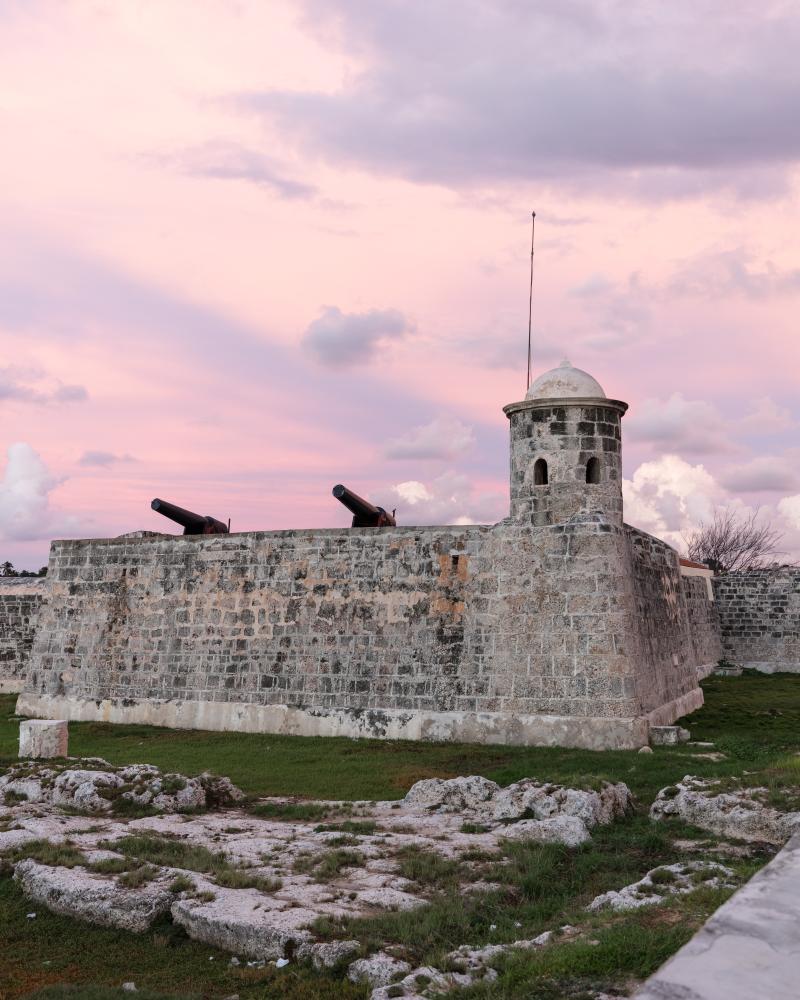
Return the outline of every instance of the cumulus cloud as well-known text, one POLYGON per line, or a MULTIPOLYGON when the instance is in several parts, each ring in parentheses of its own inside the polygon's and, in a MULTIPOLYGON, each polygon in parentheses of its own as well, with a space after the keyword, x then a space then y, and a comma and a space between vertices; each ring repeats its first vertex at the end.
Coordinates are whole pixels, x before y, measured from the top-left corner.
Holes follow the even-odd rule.
POLYGON ((42 372, 36 369, 27 369, 10 366, 0 369, 0 401, 17 401, 42 404, 83 401, 88 400, 88 393, 84 386, 75 384, 66 384, 50 379, 42 372))
POLYGON ((16 443, 9 447, 4 475, 0 485, 0 538, 8 540, 23 540, 47 537, 53 521, 49 508, 49 495, 60 482, 50 472, 38 453, 26 443, 16 443))
POLYGON ((136 462, 135 458, 127 453, 119 455, 114 453, 100 450, 89 450, 84 452, 78 460, 78 464, 85 466, 94 466, 107 467, 120 462, 136 462))
POLYGON ((400 483, 390 488, 396 499, 398 523, 411 525, 493 523, 508 515, 508 496, 495 492, 477 493, 466 475, 450 471, 428 483, 413 480, 400 483))
POLYGON ((454 458, 472 446, 475 440, 472 428, 453 417, 440 417, 427 424, 414 428, 404 436, 394 438, 388 442, 385 451, 385 456, 390 459, 411 459, 420 460, 441 459, 446 460, 454 458))
POLYGON ((670 451, 680 451, 696 454, 710 454, 732 450, 729 438, 729 426, 713 405, 705 401, 685 399, 680 392, 675 392, 667 400, 645 399, 631 415, 626 425, 626 434, 631 440, 648 441, 670 451))
POLYGON ((306 0, 307 25, 360 60, 360 67, 335 92, 274 90, 240 95, 240 105, 264 115, 307 147, 332 159, 420 181, 460 185, 534 179, 598 186, 602 174, 624 176, 627 191, 659 197, 719 189, 720 182, 763 195, 785 187, 785 167, 800 158, 800 121, 796 113, 796 52, 800 42, 800 15, 792 5, 772 0, 752 9, 723 0, 676 0, 669 4, 623 5, 613 0, 584 0, 547 4, 494 3, 489 0, 422 0, 376 4, 369 0, 306 0))
POLYGON ((303 345, 321 362, 332 367, 347 367, 370 362, 377 357, 379 349, 388 343, 405 337, 412 329, 412 325, 400 311, 393 309, 368 311, 359 313, 344 313, 337 307, 326 307, 321 315, 308 326, 302 341, 303 345))
POLYGON ((723 493, 715 479, 702 464, 692 465, 676 455, 666 455, 657 460, 644 463, 637 468, 630 480, 622 480, 626 522, 665 540, 677 548, 683 548, 683 537, 699 523, 710 518, 716 505, 722 500, 723 493))
POLYGON ((226 180, 239 180, 249 182, 269 190, 286 199, 310 199, 316 195, 317 189, 313 186, 288 177, 279 163, 264 154, 232 142, 211 141, 185 150, 166 160, 168 164, 174 166, 186 175, 226 180))

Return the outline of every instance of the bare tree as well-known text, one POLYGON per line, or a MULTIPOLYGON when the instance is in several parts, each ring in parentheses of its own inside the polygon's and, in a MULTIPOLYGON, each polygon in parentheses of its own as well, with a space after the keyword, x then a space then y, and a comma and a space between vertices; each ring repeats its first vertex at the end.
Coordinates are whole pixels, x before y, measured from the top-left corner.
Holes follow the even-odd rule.
POLYGON ((782 533, 765 524, 758 523, 758 509, 748 514, 739 514, 729 507, 716 510, 710 522, 702 523, 686 541, 689 558, 695 561, 705 563, 717 573, 742 571, 764 568, 775 561, 774 557, 781 552, 779 546, 782 540, 782 533))

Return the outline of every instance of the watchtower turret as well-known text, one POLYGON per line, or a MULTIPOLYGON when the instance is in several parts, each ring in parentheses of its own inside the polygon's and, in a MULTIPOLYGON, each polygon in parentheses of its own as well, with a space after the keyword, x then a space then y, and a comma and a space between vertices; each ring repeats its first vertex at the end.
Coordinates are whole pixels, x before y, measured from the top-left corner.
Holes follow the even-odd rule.
POLYGON ((504 411, 510 420, 511 488, 511 518, 538 526, 561 523, 578 513, 602 512, 609 521, 620 524, 622 520, 621 461, 621 420, 628 403, 607 398, 601 386, 593 377, 564 360, 560 366, 539 376, 531 385, 524 400, 504 406, 504 411))

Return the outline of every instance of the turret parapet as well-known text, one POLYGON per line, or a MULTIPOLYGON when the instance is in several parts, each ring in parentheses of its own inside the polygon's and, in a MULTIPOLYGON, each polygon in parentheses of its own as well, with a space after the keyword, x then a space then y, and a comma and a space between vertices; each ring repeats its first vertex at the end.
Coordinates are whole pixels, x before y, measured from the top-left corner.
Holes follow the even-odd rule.
POLYGON ((607 398, 600 384, 590 375, 564 361, 559 367, 538 377, 532 384, 524 400, 506 405, 503 409, 510 421, 511 445, 511 518, 538 526, 561 523, 580 512, 601 511, 609 521, 622 524, 621 419, 627 409, 627 402, 607 398))

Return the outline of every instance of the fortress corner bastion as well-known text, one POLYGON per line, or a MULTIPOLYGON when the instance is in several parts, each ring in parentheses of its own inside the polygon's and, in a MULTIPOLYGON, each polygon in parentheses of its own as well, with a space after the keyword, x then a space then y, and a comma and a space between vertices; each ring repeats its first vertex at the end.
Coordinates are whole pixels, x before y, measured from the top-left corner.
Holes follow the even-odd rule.
POLYGON ((504 407, 510 426, 511 516, 495 525, 352 528, 180 536, 145 533, 120 538, 54 541, 17 711, 34 717, 150 723, 172 727, 593 748, 635 748, 647 743, 650 725, 666 725, 703 704, 697 678, 720 654, 718 630, 705 580, 682 575, 677 552, 665 543, 623 523, 620 425, 628 404, 607 397, 595 379, 566 362, 534 381, 525 399, 504 407))

